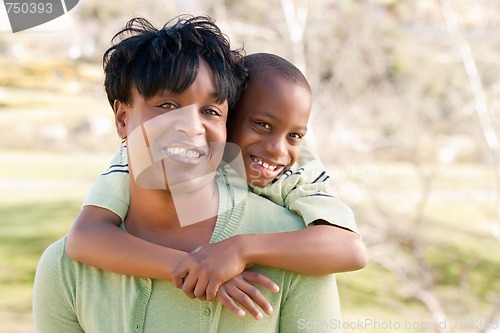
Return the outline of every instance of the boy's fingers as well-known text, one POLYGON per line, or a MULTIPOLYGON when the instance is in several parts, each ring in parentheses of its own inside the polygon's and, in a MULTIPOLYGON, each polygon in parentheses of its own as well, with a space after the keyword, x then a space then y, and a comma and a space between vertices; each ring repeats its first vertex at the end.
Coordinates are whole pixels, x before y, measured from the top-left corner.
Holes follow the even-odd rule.
POLYGON ((196 297, 197 298, 201 300, 206 300, 207 298, 206 293, 208 281, 208 278, 204 274, 198 278, 196 285, 194 289, 194 294, 196 297))
POLYGON ((267 277, 259 273, 252 271, 243 271, 242 276, 246 281, 251 283, 253 284, 257 284, 265 288, 270 291, 274 292, 278 292, 279 290, 279 286, 273 281, 267 277))
POLYGON ((172 282, 175 286, 177 288, 182 288, 184 283, 184 277, 173 277, 172 275, 172 282))
POLYGON ((210 301, 214 300, 215 299, 220 286, 220 283, 217 282, 212 279, 213 280, 210 280, 206 289, 206 299, 210 301))
POLYGON ((193 299, 197 297, 195 296, 194 292, 194 289, 198 280, 196 276, 192 274, 188 274, 184 280, 184 282, 182 286, 182 289, 184 292, 188 297, 193 299))
POLYGON ((184 280, 188 274, 189 271, 188 271, 187 267, 180 267, 184 265, 177 265, 173 270, 171 274, 172 276, 172 281, 177 288, 181 288, 184 282, 184 280))

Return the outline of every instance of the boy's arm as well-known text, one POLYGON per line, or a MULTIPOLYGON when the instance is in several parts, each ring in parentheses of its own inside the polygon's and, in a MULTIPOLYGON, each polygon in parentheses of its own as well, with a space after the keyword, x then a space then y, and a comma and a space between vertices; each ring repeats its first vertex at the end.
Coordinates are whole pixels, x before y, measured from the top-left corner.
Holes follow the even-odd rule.
POLYGON ((217 243, 207 245, 197 252, 192 254, 173 271, 174 282, 178 287, 183 286, 185 293, 197 295, 206 291, 207 299, 213 298, 220 282, 213 278, 215 272, 222 272, 230 261, 240 266, 257 264, 285 269, 309 275, 320 275, 357 270, 366 266, 367 262, 366 248, 358 232, 352 210, 340 200, 336 194, 328 188, 329 178, 324 167, 317 157, 307 151, 303 151, 297 165, 272 184, 264 188, 253 188, 254 192, 300 215, 309 228, 285 233, 238 235, 217 243), (191 271, 203 271, 206 276, 202 281, 188 278, 191 271), (187 275, 189 284, 184 284, 184 279, 187 275))
POLYGON ((73 259, 109 271, 121 274, 172 280, 171 272, 173 267, 187 256, 187 253, 148 242, 132 235, 119 228, 121 220, 115 213, 103 208, 88 205, 83 207, 75 221, 69 233, 66 248, 67 255, 73 259))
POLYGON ((341 228, 318 224, 304 229, 288 232, 264 234, 241 234, 218 242, 205 245, 196 252, 192 253, 174 269, 173 274, 175 284, 193 297, 205 296, 205 289, 207 299, 213 298, 221 281, 214 277, 216 273, 226 277, 227 267, 259 265, 268 266, 289 270, 308 275, 323 275, 357 270, 366 266, 367 260, 366 247, 360 237, 355 233, 341 228), (203 272, 203 278, 199 280, 199 274, 194 279, 189 276, 189 272, 203 272))
MULTIPOLYGON (((187 253, 148 242, 129 234, 117 226, 122 222, 117 215, 106 209, 93 206, 84 206, 81 211, 71 229, 66 242, 66 254, 73 259, 96 267, 105 270, 121 274, 146 277, 157 279, 163 279, 172 280, 172 269, 180 262, 187 257, 187 253)), ((259 312, 257 306, 267 312, 270 304, 254 285, 259 285, 274 292, 277 287, 273 282, 261 274, 255 273, 251 275, 245 272, 239 274, 241 270, 233 268, 226 283, 228 287, 223 290, 223 294, 217 295, 218 299, 233 313, 240 316, 244 308, 255 317, 259 312)))
MULTIPOLYGON (((129 202, 129 176, 126 155, 118 154, 113 159, 110 168, 97 179, 86 199, 83 207, 71 229, 66 244, 66 254, 73 259, 112 272, 129 275, 171 280, 172 268, 183 259, 187 257, 187 253, 151 243, 129 234, 118 227, 127 214, 129 202)), ((241 309, 234 302, 240 303, 241 307, 252 313, 256 313, 256 305, 264 308, 270 303, 259 294, 259 290, 251 283, 257 283, 267 288, 272 282, 262 276, 252 280, 237 278, 238 288, 228 288, 221 301, 231 312, 238 314, 241 309), (243 285, 245 292, 241 291, 243 285)), ((223 283, 237 276, 245 268, 231 266, 226 268, 225 273, 230 272, 224 280, 220 278, 222 272, 214 272, 215 279, 223 283)), ((191 279, 197 274, 192 272, 191 279)))
POLYGON ((302 150, 299 160, 291 169, 272 184, 264 188, 254 188, 255 192, 268 198, 278 204, 301 216, 308 228, 302 230, 281 234, 259 235, 244 243, 252 245, 252 248, 245 246, 249 262, 270 265, 307 274, 317 275, 355 270, 363 268, 366 264, 367 260, 366 248, 359 234, 352 210, 338 198, 336 194, 330 187, 331 180, 320 160, 307 150, 302 150))
POLYGON ((367 260, 366 246, 358 235, 348 230, 326 224, 327 225, 315 225, 311 227, 291 232, 268 234, 256 234, 238 235, 235 241, 242 250, 244 262, 248 264, 256 264, 275 267, 310 275, 322 275, 357 270, 366 266, 367 260))
POLYGON ((69 233, 66 245, 66 253, 72 259, 115 273, 161 279, 171 279, 171 268, 187 254, 181 251, 167 248, 146 241, 129 234, 118 227, 127 214, 130 198, 130 186, 126 151, 122 146, 122 152, 113 157, 109 168, 97 178, 86 198, 84 204, 69 233))

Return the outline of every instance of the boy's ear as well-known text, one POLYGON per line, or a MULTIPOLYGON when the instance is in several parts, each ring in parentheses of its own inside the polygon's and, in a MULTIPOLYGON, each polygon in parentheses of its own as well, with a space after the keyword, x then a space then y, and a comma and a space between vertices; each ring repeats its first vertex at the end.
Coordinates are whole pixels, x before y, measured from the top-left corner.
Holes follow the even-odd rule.
POLYGON ((114 109, 115 117, 115 123, 117 131, 118 134, 121 139, 126 139, 127 137, 127 105, 124 103, 120 101, 116 100, 114 100, 113 109, 114 109))

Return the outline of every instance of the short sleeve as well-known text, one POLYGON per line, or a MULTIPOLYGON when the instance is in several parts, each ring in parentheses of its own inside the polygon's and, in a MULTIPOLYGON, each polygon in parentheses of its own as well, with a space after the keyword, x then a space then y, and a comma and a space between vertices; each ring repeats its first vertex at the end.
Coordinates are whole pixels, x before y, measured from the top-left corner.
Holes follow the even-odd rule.
POLYGON ((343 202, 340 199, 333 189, 331 184, 332 180, 328 174, 326 169, 318 157, 306 149, 302 149, 298 161, 288 170, 273 183, 263 188, 251 188, 255 193, 264 197, 286 208, 302 217, 307 227, 316 220, 323 220, 333 225, 359 233, 352 210, 343 202))
POLYGON ((127 214, 130 201, 130 183, 127 159, 124 151, 123 153, 119 153, 114 156, 108 169, 97 178, 84 201, 83 206, 91 205, 110 210, 119 216, 123 221, 127 214))

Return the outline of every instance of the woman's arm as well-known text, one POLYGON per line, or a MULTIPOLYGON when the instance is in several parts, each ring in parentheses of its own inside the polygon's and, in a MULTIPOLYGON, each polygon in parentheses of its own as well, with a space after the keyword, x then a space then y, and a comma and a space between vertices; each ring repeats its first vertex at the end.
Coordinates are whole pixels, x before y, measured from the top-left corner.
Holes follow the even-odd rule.
POLYGON ((109 210, 93 206, 84 206, 77 217, 69 233, 66 248, 67 255, 72 259, 112 272, 121 274, 171 280, 171 272, 174 266, 188 255, 185 252, 157 245, 138 238, 118 228, 121 220, 118 216, 109 210))

